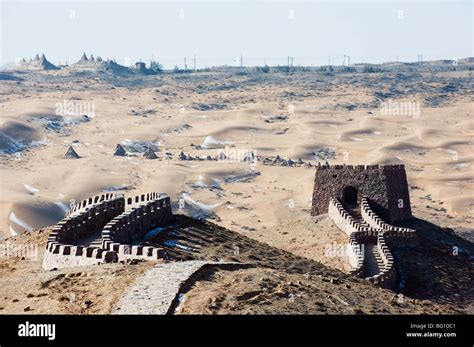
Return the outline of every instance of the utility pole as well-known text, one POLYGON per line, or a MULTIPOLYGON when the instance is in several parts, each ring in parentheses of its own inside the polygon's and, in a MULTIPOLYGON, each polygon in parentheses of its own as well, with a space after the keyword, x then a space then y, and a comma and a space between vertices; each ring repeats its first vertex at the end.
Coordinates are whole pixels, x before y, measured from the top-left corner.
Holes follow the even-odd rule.
POLYGON ((187 70, 187 66, 186 57, 184 57, 184 70, 187 70))
POLYGON ((418 54, 418 64, 421 65, 422 65, 422 63, 423 59, 422 54, 418 54))
POLYGON ((196 70, 196 56, 194 53, 193 66, 195 72, 196 70))
POLYGON ((243 55, 241 52, 240 59, 240 66, 242 69, 243 65, 243 55))

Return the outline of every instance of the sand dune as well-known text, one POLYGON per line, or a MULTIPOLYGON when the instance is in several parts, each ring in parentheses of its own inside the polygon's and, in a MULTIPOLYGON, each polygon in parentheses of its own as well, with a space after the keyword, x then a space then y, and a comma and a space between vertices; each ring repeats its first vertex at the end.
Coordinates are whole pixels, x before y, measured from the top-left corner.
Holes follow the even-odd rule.
MULTIPOLYGON (((64 214, 72 200, 77 201, 104 191, 125 191, 130 194, 152 191, 168 192, 177 210, 180 198, 185 200, 183 212, 193 214, 206 213, 223 225, 264 240, 286 236, 284 229, 276 229, 308 214, 315 169, 267 166, 259 162, 253 169, 247 163, 208 161, 179 161, 178 154, 183 151, 194 156, 215 156, 225 149, 239 151, 256 150, 259 157, 282 157, 309 161, 354 164, 385 163, 405 163, 407 170, 413 204, 421 208, 427 205, 424 196, 429 195, 452 216, 472 216, 473 154, 474 121, 469 119, 473 104, 471 99, 453 97, 447 106, 422 108, 420 118, 376 115, 380 110, 365 106, 373 101, 372 89, 348 84, 331 86, 323 93, 296 98, 289 94, 284 83, 244 83, 236 90, 216 89, 208 93, 196 93, 195 83, 214 85, 216 80, 186 81, 186 89, 177 86, 173 76, 162 76, 155 81, 159 87, 129 88, 117 86, 112 91, 106 82, 90 82, 86 89, 71 82, 69 90, 41 92, 33 87, 25 92, 13 84, 0 87, 9 100, 1 99, 2 113, 0 119, 0 151, 10 153, 38 143, 45 144, 22 151, 21 158, 1 156, 0 232, 4 237, 11 236, 11 227, 17 232, 54 223, 64 214), (87 117, 80 113, 74 116, 58 115, 55 111, 56 105, 66 99, 95 104, 95 116, 87 117), (71 144, 82 158, 77 160, 64 159, 64 154, 71 144), (130 156, 116 158, 113 153, 118 142, 123 145, 130 156), (148 160, 141 155, 150 146, 160 159, 148 160), (348 99, 357 106, 353 111, 346 106, 348 99), (164 158, 171 152, 171 159, 164 158)), ((294 85, 291 90, 306 95, 307 91, 304 83, 294 85)), ((432 210, 416 210, 429 216, 432 210)), ((293 78, 314 78, 306 75, 293 78)), ((302 248, 295 244, 292 249, 302 248)))
POLYGON ((3 122, 0 128, 0 152, 10 154, 18 152, 32 146, 39 145, 47 142, 39 130, 23 122, 8 120, 3 122))

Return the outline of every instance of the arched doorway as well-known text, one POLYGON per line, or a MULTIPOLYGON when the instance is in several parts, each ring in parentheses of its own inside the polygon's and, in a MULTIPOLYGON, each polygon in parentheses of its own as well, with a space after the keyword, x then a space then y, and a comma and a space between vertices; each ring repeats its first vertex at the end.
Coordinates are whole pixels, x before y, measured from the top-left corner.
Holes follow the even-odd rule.
POLYGON ((343 190, 342 199, 343 205, 344 205, 348 208, 353 208, 357 206, 358 194, 358 189, 352 186, 346 186, 343 190))

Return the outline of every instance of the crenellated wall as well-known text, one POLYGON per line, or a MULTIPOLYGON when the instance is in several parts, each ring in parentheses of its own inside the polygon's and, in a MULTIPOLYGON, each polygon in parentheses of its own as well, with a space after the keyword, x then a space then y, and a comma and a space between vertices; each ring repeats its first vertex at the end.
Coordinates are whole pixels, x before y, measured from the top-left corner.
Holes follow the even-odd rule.
POLYGON ((121 196, 115 193, 106 193, 104 194, 103 194, 92 197, 85 199, 80 202, 75 204, 66 214, 66 217, 76 212, 85 210, 90 207, 94 205, 98 204, 104 201, 115 199, 116 198, 121 196))
POLYGON ((163 258, 167 255, 163 249, 145 246, 131 245, 131 243, 139 240, 149 231, 156 227, 165 225, 173 219, 169 197, 165 194, 153 192, 126 199, 121 195, 113 193, 104 194, 84 200, 74 206, 65 218, 52 227, 52 230, 48 237, 45 254, 43 261, 43 268, 48 269, 75 266, 93 265, 134 258, 153 259, 163 258), (98 235, 101 239, 101 247, 89 247, 78 245, 88 239, 93 239, 98 235))
POLYGON ((48 269, 62 267, 88 265, 114 261, 117 257, 109 252, 104 252, 104 250, 97 247, 84 247, 74 245, 80 240, 86 239, 102 229, 110 220, 124 211, 125 203, 123 197, 116 197, 111 200, 102 199, 102 201, 93 199, 93 203, 83 207, 82 202, 80 203, 81 208, 76 209, 76 212, 67 216, 53 227, 51 232, 48 236, 45 255, 43 262, 43 267, 48 269), (65 255, 68 259, 63 259, 65 255))
POLYGON ((416 231, 412 229, 408 228, 397 227, 392 225, 385 222, 371 209, 368 197, 363 197, 361 203, 361 214, 364 221, 374 229, 379 230, 385 231, 385 235, 390 239, 390 243, 395 247, 404 246, 416 246, 418 243, 418 239, 416 235, 416 231))
POLYGON ((350 271, 351 275, 358 277, 362 277, 364 272, 364 255, 363 244, 358 241, 354 233, 349 237, 349 242, 347 246, 347 254, 349 263, 353 269, 350 271))
POLYGON ((334 198, 330 198, 328 209, 328 214, 338 228, 349 236, 349 240, 347 251, 349 262, 352 267, 351 274, 358 277, 363 277, 365 272, 365 254, 364 247, 369 244, 376 245, 382 263, 377 274, 369 277, 365 277, 365 279, 381 287, 393 287, 398 278, 393 256, 390 250, 398 247, 409 246, 416 246, 418 243, 418 239, 414 230, 405 228, 396 227, 384 222, 371 208, 367 197, 361 197, 361 212, 363 224, 350 215, 338 199, 334 198))
POLYGON ((387 288, 393 287, 398 279, 398 274, 397 274, 393 257, 389 247, 387 246, 385 236, 385 232, 380 232, 377 236, 377 245, 378 251, 382 259, 383 265, 380 272, 374 276, 365 278, 376 285, 387 288))
POLYGON ((147 232, 161 226, 169 224, 173 219, 170 200, 167 196, 165 197, 156 195, 154 201, 152 196, 141 205, 134 207, 111 220, 103 229, 102 234, 102 245, 104 249, 112 250, 118 252, 120 258, 132 255, 141 257, 162 258, 166 255, 163 249, 156 248, 145 246, 133 246, 132 243, 143 238, 147 232))
POLYGON ((330 198, 329 202, 328 213, 329 217, 333 220, 337 227, 349 236, 353 234, 351 233, 362 231, 369 230, 369 228, 364 227, 353 218, 346 210, 343 206, 338 200, 334 198, 330 198))
POLYGON ((167 197, 167 195, 162 193, 156 192, 148 192, 150 193, 142 194, 132 197, 128 197, 126 200, 126 206, 140 205, 144 203, 146 203, 150 201, 156 200, 167 197))
POLYGON ((357 191, 357 204, 360 204, 362 196, 368 196, 373 203, 374 210, 383 218, 391 222, 406 220, 412 217, 411 213, 408 186, 404 165, 319 165, 316 170, 314 184, 311 215, 317 215, 322 214, 327 212, 327 208, 331 198, 338 198, 344 206, 344 190, 351 187, 357 191))

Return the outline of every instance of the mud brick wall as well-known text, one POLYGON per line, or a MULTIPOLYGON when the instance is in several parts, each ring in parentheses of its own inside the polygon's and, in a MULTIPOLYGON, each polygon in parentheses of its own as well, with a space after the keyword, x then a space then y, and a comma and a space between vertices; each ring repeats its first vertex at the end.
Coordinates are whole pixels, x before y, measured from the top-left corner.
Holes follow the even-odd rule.
POLYGON ((62 244, 72 244, 91 235, 97 231, 101 231, 104 226, 112 219, 124 212, 125 206, 125 201, 123 197, 119 197, 112 200, 105 200, 91 207, 84 211, 71 215, 57 223, 53 228, 52 232, 49 237, 62 244))
POLYGON ((379 232, 384 231, 387 239, 391 247, 412 246, 418 245, 419 241, 415 230, 408 228, 396 227, 390 224, 386 223, 371 209, 370 204, 367 198, 363 196, 361 203, 361 215, 364 220, 370 227, 375 229, 379 231, 379 232))
POLYGON ((43 268, 48 269, 68 267, 93 265, 137 258, 142 259, 158 259, 167 257, 165 249, 155 247, 126 244, 142 238, 150 230, 168 223, 173 220, 170 198, 165 194, 151 192, 126 199, 122 196, 114 193, 109 193, 86 199, 75 205, 68 215, 54 226, 48 238, 45 255, 43 259, 43 268), (102 247, 85 247, 76 245, 99 231, 102 235, 102 247))
POLYGON ((111 200, 106 200, 105 197, 100 202, 100 195, 97 200, 93 198, 85 200, 88 204, 84 205, 80 202, 81 209, 77 209, 75 213, 66 217, 55 225, 48 237, 45 254, 43 260, 43 269, 47 269, 92 265, 119 261, 116 252, 105 250, 95 247, 87 247, 72 245, 72 244, 93 234, 98 231, 102 230, 103 226, 112 218, 122 213, 125 207, 125 202, 123 197, 116 197, 111 200))
POLYGON ((384 171, 387 182, 388 208, 390 215, 389 221, 392 223, 394 222, 407 220, 412 218, 411 208, 409 194, 408 183, 405 169, 398 169, 393 166, 384 166, 384 171))
POLYGON ((358 277, 362 277, 364 270, 364 259, 363 244, 359 243, 356 238, 355 233, 350 236, 348 245, 347 246, 347 252, 349 264, 351 265, 352 269, 350 272, 351 275, 358 277))
POLYGON ((150 201, 157 200, 161 198, 167 196, 163 194, 156 192, 152 192, 144 194, 143 194, 132 197, 127 198, 126 201, 126 205, 127 207, 133 205, 138 205, 146 203, 150 201))
POLYGON ((359 223, 346 211, 341 203, 336 199, 330 198, 329 202, 328 213, 329 216, 333 221, 338 228, 344 232, 349 236, 353 233, 361 231, 367 231, 371 229, 364 227, 359 223))
POLYGON ((105 250, 95 247, 88 247, 65 245, 57 243, 48 243, 43 259, 42 267, 46 270, 70 267, 95 265, 105 263, 112 263, 118 261, 118 256, 116 252, 105 250))
POLYGON ((368 197, 373 204, 374 211, 382 217, 382 218, 391 222, 405 220, 411 218, 411 212, 405 170, 403 165, 332 165, 318 166, 315 175, 311 215, 317 215, 326 213, 331 197, 334 197, 344 202, 344 188, 351 186, 357 189, 357 204, 360 204, 363 196, 368 197), (403 199, 403 208, 398 207, 399 202, 398 199, 403 199))
POLYGON ((347 252, 348 260, 352 268, 350 272, 353 275, 358 277, 362 276, 364 269, 364 260, 363 243, 370 241, 375 243, 375 236, 370 228, 366 228, 356 221, 354 219, 343 207, 341 203, 335 199, 331 198, 329 203, 328 212, 329 216, 340 230, 346 233, 349 237, 349 242, 347 246, 347 252))
POLYGON ((383 263, 384 264, 381 270, 377 275, 367 278, 370 282, 375 284, 384 288, 389 288, 393 287, 398 279, 398 274, 395 267, 394 259, 390 250, 386 242, 385 233, 382 232, 377 235, 377 247, 383 263))
POLYGON ((106 224, 102 231, 103 247, 109 249, 111 244, 130 244, 137 240, 142 239, 147 232, 157 227, 166 225, 173 219, 170 200, 169 196, 155 200, 152 200, 137 207, 123 213, 116 217, 106 224))
POLYGON ((92 206, 100 203, 104 201, 111 200, 116 198, 120 196, 115 193, 107 193, 96 196, 85 199, 80 202, 75 204, 66 214, 66 217, 70 215, 75 213, 75 212, 84 210, 92 206))
POLYGON ((418 244, 418 239, 414 230, 407 228, 396 227, 384 222, 371 208, 366 197, 362 197, 361 202, 361 213, 363 220, 369 227, 365 226, 351 216, 338 199, 330 198, 328 209, 328 215, 334 222, 339 229, 349 235, 349 242, 347 246, 347 254, 349 262, 352 267, 351 274, 358 277, 362 277, 364 273, 364 246, 368 244, 373 244, 377 246, 383 265, 380 269, 380 272, 373 276, 364 278, 374 284, 386 288, 393 287, 398 279, 398 275, 391 250, 397 247, 408 246, 413 246, 418 244))

